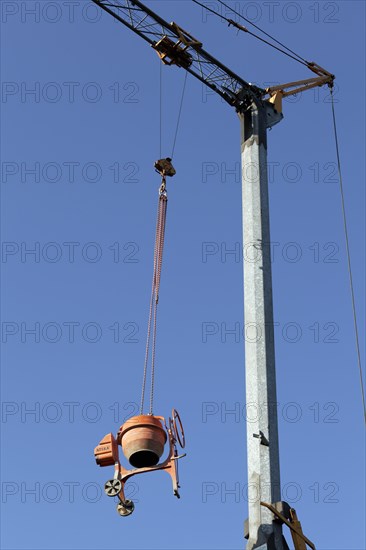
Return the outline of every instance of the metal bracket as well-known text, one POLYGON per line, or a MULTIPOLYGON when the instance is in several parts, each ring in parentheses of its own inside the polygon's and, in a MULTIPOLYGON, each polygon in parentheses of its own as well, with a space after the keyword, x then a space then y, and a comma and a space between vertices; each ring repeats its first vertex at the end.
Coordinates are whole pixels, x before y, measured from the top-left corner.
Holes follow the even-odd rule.
POLYGON ((266 113, 267 123, 267 128, 271 128, 275 125, 279 123, 283 118, 283 116, 282 112, 276 109, 276 105, 272 103, 269 101, 264 101, 266 113))
POLYGON ((169 25, 172 27, 179 37, 180 41, 186 45, 186 46, 190 46, 198 48, 202 48, 202 42, 199 41, 195 38, 189 33, 177 24, 173 22, 169 25))
POLYGON ((265 446, 269 447, 269 442, 267 438, 265 436, 262 431, 259 431, 259 434, 253 434, 253 437, 260 439, 260 444, 263 444, 261 445, 265 446))
POLYGON ((294 544, 295 550, 306 550, 306 544, 313 550, 316 550, 315 546, 303 533, 301 524, 297 517, 296 510, 292 508, 285 502, 277 502, 273 505, 261 501, 260 505, 265 507, 271 511, 279 521, 289 527, 294 544))
POLYGON ((307 63, 307 65, 310 70, 318 76, 298 81, 290 82, 270 87, 265 90, 265 95, 269 95, 268 102, 274 105, 277 112, 282 113, 282 99, 286 97, 291 96, 316 87, 320 87, 326 84, 331 87, 333 86, 335 76, 314 62, 307 63))

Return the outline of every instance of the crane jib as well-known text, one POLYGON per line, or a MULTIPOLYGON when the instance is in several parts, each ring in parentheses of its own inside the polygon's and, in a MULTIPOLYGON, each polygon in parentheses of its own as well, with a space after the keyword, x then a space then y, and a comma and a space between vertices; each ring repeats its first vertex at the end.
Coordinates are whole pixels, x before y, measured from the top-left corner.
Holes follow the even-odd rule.
POLYGON ((249 102, 261 100, 266 91, 245 81, 203 49, 202 44, 181 28, 175 23, 169 23, 162 18, 138 0, 91 0, 97 5, 140 36, 152 46, 165 64, 176 65, 183 68, 217 93, 229 104, 239 110, 249 102))

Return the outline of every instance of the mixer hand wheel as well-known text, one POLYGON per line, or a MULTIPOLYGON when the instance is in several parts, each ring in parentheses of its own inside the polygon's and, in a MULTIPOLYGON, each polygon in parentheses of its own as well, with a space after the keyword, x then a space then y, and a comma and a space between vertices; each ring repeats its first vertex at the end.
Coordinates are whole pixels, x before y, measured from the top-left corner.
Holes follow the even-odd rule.
POLYGON ((177 410, 173 408, 172 411, 172 417, 170 420, 170 426, 172 430, 173 434, 175 438, 178 442, 181 448, 185 448, 185 436, 183 426, 179 414, 177 410))

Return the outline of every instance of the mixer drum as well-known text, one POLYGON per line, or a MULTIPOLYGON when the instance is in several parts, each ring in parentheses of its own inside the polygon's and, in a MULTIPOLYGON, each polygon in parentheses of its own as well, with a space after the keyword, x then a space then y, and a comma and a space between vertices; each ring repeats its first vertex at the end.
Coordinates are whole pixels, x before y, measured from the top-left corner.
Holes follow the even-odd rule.
POLYGON ((152 415, 139 415, 131 418, 125 422, 121 428, 121 444, 124 455, 132 466, 136 468, 140 468, 149 467, 157 465, 164 451, 164 447, 167 440, 167 434, 159 418, 152 415))

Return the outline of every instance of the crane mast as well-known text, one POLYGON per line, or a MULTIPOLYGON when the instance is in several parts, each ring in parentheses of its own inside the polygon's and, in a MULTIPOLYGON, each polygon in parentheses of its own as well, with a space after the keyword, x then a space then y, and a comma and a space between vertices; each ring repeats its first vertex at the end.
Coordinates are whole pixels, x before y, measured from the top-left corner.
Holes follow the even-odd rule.
POLYGON ((202 43, 176 24, 167 22, 138 0, 91 0, 97 5, 149 43, 165 65, 175 65, 184 69, 222 97, 239 115, 241 130, 242 196, 244 268, 244 310, 245 326, 252 328, 256 336, 245 342, 246 404, 258 412, 247 419, 248 504, 249 516, 244 529, 248 550, 289 550, 281 530, 283 523, 290 528, 296 550, 306 550, 306 543, 315 550, 314 545, 303 534, 295 512, 281 499, 275 362, 269 207, 267 167, 267 129, 278 123, 282 118, 282 97, 316 86, 331 85, 335 77, 314 63, 307 65, 318 77, 271 88, 263 89, 249 83, 237 75, 203 49, 202 43))

